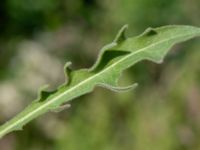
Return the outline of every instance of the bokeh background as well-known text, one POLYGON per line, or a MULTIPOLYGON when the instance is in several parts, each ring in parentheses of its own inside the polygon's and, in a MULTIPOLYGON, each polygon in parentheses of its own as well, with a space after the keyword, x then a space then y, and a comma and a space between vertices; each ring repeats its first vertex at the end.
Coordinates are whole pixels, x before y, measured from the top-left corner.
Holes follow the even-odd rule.
MULTIPOLYGON (((159 65, 146 61, 139 63, 124 73, 121 79, 121 84, 139 83, 139 87, 135 90, 125 93, 114 93, 105 89, 97 88, 91 93, 76 99, 71 102, 72 107, 59 113, 48 113, 26 125, 23 131, 10 134, 0 140, 0 150, 200 150, 200 43, 198 38, 175 46, 167 56, 164 63, 159 65)), ((37 97, 37 89, 45 84, 49 84, 52 90, 64 81, 63 67, 66 61, 73 61, 72 69, 89 67, 93 64, 101 47, 112 41, 119 28, 125 24, 129 24, 128 36, 134 36, 142 32, 148 27, 155 27, 170 24, 183 24, 200 26, 200 0, 195 0, 1 0, 0 5, 0 120, 1 124, 19 112, 33 100, 37 97)))

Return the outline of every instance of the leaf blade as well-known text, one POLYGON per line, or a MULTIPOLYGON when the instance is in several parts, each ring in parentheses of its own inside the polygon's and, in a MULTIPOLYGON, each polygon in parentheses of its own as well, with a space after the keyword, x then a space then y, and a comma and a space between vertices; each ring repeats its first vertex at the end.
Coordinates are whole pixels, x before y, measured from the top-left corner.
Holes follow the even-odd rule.
POLYGON ((40 97, 38 101, 34 101, 23 111, 18 115, 0 127, 0 137, 2 137, 8 133, 21 128, 30 121, 43 114, 49 111, 55 110, 61 106, 62 104, 82 95, 91 92, 95 86, 100 86, 102 85, 115 90, 125 89, 127 88, 120 88, 118 85, 118 81, 121 74, 124 70, 132 66, 136 63, 142 60, 149 60, 157 63, 161 63, 164 57, 171 47, 178 43, 185 41, 197 36, 200 36, 200 29, 196 27, 188 26, 166 26, 158 28, 148 28, 145 32, 140 35, 136 37, 130 38, 125 38, 125 30, 128 28, 125 25, 118 33, 116 38, 112 43, 107 45, 102 49, 96 62, 91 68, 87 69, 83 69, 76 71, 69 71, 70 62, 65 65, 65 74, 68 74, 70 80, 61 86, 56 90, 52 92, 46 92, 43 90, 41 90, 40 97))

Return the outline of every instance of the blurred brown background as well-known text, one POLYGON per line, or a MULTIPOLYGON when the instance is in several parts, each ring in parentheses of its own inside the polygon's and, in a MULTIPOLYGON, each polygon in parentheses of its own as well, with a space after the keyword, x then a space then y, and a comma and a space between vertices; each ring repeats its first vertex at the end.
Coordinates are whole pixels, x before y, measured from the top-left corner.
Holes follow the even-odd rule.
MULTIPOLYGON (((174 47, 165 60, 163 64, 159 65, 146 61, 139 63, 124 73, 121 79, 122 84, 139 82, 139 87, 135 90, 125 93, 116 93, 97 87, 94 92, 81 97, 71 102, 72 107, 60 113, 48 113, 28 124, 23 131, 10 134, 0 140, 0 150, 200 150, 200 144, 200 45, 199 38, 174 47)), ((128 36, 134 36, 140 33, 148 27, 154 27, 171 24, 183 24, 200 26, 200 0, 194 0, 74 0, 1 0, 0 9, 0 120, 1 124, 19 112, 28 104, 37 97, 37 89, 45 84, 49 84, 53 90, 64 81, 63 67, 66 61, 73 61, 73 69, 89 67, 93 64, 101 47, 112 41, 119 28, 125 24, 129 24, 128 36)))

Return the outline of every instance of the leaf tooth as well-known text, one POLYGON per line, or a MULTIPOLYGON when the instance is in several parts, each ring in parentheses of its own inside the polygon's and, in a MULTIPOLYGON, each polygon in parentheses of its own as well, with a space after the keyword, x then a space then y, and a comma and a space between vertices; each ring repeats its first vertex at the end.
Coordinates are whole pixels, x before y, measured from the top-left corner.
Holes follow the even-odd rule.
POLYGON ((116 45, 117 47, 117 43, 116 42, 112 42, 112 43, 106 45, 101 49, 96 61, 92 67, 87 70, 90 72, 91 72, 95 70, 101 61, 103 56, 106 51, 115 47, 116 45))
POLYGON ((38 93, 38 99, 35 101, 40 101, 43 97, 43 93, 48 89, 49 85, 47 84, 45 85, 43 85, 43 86, 39 88, 38 93))
POLYGON ((49 85, 48 84, 43 86, 38 90, 38 99, 35 101, 41 101, 39 102, 45 101, 48 97, 57 92, 57 90, 49 91, 45 91, 48 89, 49 85))
POLYGON ((138 85, 137 83, 132 84, 127 86, 115 86, 108 84, 104 83, 100 83, 102 84, 99 84, 99 86, 103 87, 115 92, 126 92, 136 88, 138 85))
MULTIPOLYGON (((55 90, 51 91, 47 91, 47 90, 49 86, 48 84, 43 86, 38 90, 38 97, 37 101, 44 101, 51 95, 57 92, 57 89, 55 90)), ((68 63, 67 61, 64 67, 65 81, 66 82, 62 85, 58 87, 60 88, 58 88, 59 89, 65 86, 69 83, 70 78, 70 74, 72 70, 69 68, 71 66, 72 62, 69 61, 68 63)))
POLYGON ((157 30, 151 27, 148 28, 143 32, 144 33, 140 35, 142 36, 147 35, 145 36, 150 36, 158 34, 158 32, 156 31, 157 30))
POLYGON ((69 61, 68 63, 67 61, 64 67, 64 72, 66 81, 65 81, 67 85, 67 82, 69 82, 70 76, 71 71, 72 73, 72 69, 70 67, 72 64, 73 63, 69 61))
POLYGON ((126 40, 126 38, 125 33, 128 27, 128 25, 124 25, 119 31, 112 43, 106 45, 100 50, 100 54, 98 56, 97 60, 91 68, 90 67, 88 71, 94 71, 100 63, 102 60, 102 58, 105 52, 112 49, 117 46, 117 45, 125 40, 126 40))
POLYGON ((58 89, 61 89, 67 86, 71 81, 71 77, 72 69, 69 67, 73 64, 72 63, 71 61, 67 62, 66 62, 64 66, 64 68, 65 82, 63 84, 58 87, 58 89))
POLYGON ((55 112, 57 113, 62 111, 71 107, 71 104, 67 103, 68 104, 64 104, 60 106, 59 107, 52 110, 50 111, 55 112))
POLYGON ((113 42, 119 43, 125 40, 126 40, 126 36, 125 33, 128 28, 128 25, 127 24, 125 25, 120 29, 113 42))
POLYGON ((121 86, 118 84, 120 77, 122 74, 123 70, 118 70, 116 71, 115 69, 114 73, 110 74, 107 78, 104 78, 100 83, 96 84, 102 87, 104 87, 112 91, 119 92, 126 92, 135 88, 139 85, 136 83, 126 86, 121 86))

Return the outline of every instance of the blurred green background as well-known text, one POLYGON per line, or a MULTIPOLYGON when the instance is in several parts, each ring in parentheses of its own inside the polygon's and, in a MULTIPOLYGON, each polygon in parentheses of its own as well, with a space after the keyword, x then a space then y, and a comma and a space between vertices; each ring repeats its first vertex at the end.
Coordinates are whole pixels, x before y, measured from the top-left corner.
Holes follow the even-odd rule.
MULTIPOLYGON (((71 102, 72 107, 60 113, 48 113, 28 124, 23 131, 10 134, 0 140, 0 150, 200 150, 200 45, 199 38, 185 43, 175 46, 166 58, 164 63, 159 65, 146 61, 141 62, 125 72, 121 80, 121 84, 139 83, 139 87, 135 90, 125 93, 116 93, 97 87, 94 92, 81 97, 71 102)), ((125 24, 129 24, 128 36, 134 36, 142 32, 148 27, 154 27, 171 24, 183 24, 200 26, 200 0, 194 0, 74 0, 1 0, 0 9, 0 120, 1 124, 19 112, 36 97, 38 88, 45 84, 49 84, 53 90, 64 81, 63 67, 66 61, 73 61, 72 69, 77 69, 91 66, 94 62, 101 47, 112 41, 119 28, 125 24)))

